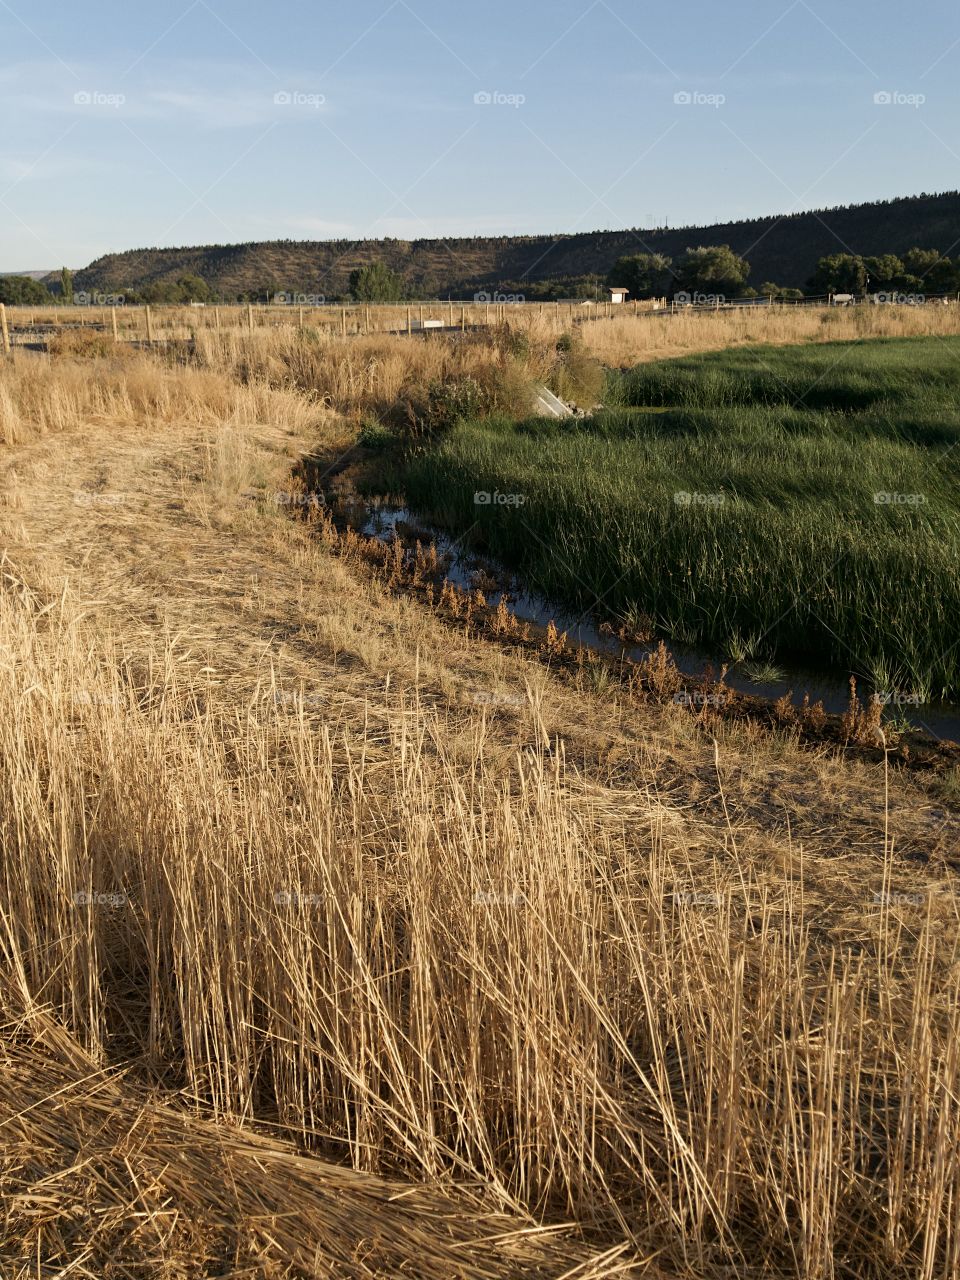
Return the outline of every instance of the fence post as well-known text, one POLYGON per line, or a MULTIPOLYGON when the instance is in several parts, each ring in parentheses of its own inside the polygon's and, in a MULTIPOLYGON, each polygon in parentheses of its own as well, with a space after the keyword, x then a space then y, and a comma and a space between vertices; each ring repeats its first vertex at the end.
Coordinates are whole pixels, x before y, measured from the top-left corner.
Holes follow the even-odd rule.
POLYGON ((217 331, 219 332, 221 327, 221 319, 220 308, 218 305, 215 309, 215 326, 217 331))
POLYGON ((250 331, 252 332, 254 327, 253 312, 253 308, 252 304, 248 304, 248 326, 250 331))
POLYGON ((423 330, 424 320, 424 308, 422 304, 419 307, 419 326, 421 330, 423 330))
POLYGON ((111 306, 111 313, 113 337, 114 343, 118 343, 119 339, 117 317, 116 306, 111 306))
POLYGON ((2 350, 4 355, 11 355, 11 346, 5 305, 0 302, 0 336, 2 336, 2 350))
POLYGON ((346 337, 346 307, 341 305, 341 336, 346 337))
POLYGON ((153 340, 153 330, 152 325, 151 310, 149 304, 145 308, 146 336, 148 344, 152 344, 153 340))
POLYGON ((449 313, 449 321, 450 327, 453 327, 454 321, 454 312, 452 300, 448 299, 449 313))
POLYGON ((407 306, 406 311, 406 329, 408 336, 412 334, 412 310, 410 306, 407 306))
POLYGON ((466 328, 466 307, 461 305, 461 332, 465 332, 466 328))
POLYGON ((304 327, 304 310, 302 304, 299 308, 299 329, 302 331, 304 327))

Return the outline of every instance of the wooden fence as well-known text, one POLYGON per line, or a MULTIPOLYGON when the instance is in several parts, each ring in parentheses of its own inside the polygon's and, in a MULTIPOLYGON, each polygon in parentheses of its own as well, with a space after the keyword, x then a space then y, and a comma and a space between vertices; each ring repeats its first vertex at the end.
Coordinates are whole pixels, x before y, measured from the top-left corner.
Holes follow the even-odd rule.
MULTIPOLYGON (((97 332, 113 341, 144 345, 175 341, 190 341, 201 332, 244 332, 292 327, 328 335, 345 337, 380 334, 407 335, 473 330, 505 324, 521 328, 541 320, 558 333, 577 325, 641 314, 652 318, 706 311, 763 308, 778 312, 792 307, 828 306, 828 298, 806 298, 795 300, 712 300, 708 303, 669 303, 665 300, 616 303, 447 302, 305 306, 295 304, 182 306, 60 306, 43 308, 0 305, 0 352, 7 354, 16 346, 43 348, 55 336, 73 330, 97 332)), ((955 298, 930 298, 926 304, 957 305, 955 298)))
POLYGON ((43 346, 52 337, 72 329, 99 332, 118 342, 153 343, 192 339, 197 333, 225 331, 239 332, 291 327, 345 337, 372 334, 416 334, 472 330, 507 323, 529 324, 539 319, 560 327, 656 310, 655 303, 567 303, 436 302, 395 304, 300 306, 296 305, 118 306, 0 307, 0 328, 5 353, 17 345, 43 346))

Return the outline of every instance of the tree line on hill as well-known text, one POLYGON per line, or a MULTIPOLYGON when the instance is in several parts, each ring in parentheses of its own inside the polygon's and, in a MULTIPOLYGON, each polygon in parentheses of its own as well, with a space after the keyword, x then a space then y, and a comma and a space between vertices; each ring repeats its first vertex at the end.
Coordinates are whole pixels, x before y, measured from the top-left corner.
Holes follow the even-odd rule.
MULTIPOLYGON (((960 292, 960 257, 953 259, 932 249, 912 248, 900 257, 891 253, 866 257, 850 253, 836 253, 820 258, 804 289, 784 288, 768 280, 755 288, 746 283, 751 270, 749 262, 726 245, 705 245, 691 248, 675 260, 661 253, 640 253, 620 256, 605 276, 593 273, 535 281, 505 281, 476 292, 474 301, 522 301, 589 300, 602 298, 609 287, 626 288, 631 299, 679 298, 692 301, 737 298, 798 299, 836 294, 942 295, 960 292)), ((412 287, 404 275, 378 259, 350 272, 348 293, 323 299, 298 288, 281 288, 274 280, 264 282, 263 288, 230 298, 218 297, 200 274, 188 273, 147 284, 136 290, 119 286, 102 295, 75 294, 70 270, 62 269, 55 291, 28 276, 0 276, 0 302, 10 305, 44 306, 80 302, 101 303, 115 300, 131 304, 184 305, 193 303, 289 301, 304 297, 313 301, 379 303, 425 300, 432 295, 412 287)))

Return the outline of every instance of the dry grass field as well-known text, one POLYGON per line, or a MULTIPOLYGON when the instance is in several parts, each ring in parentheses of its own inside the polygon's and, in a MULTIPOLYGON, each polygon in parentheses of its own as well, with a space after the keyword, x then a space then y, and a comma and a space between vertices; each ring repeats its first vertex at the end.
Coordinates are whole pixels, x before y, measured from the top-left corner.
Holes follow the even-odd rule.
MULTIPOLYGON (((757 726, 702 722, 682 708, 563 678, 535 655, 470 637, 350 557, 304 506, 293 473, 305 453, 343 454, 366 413, 402 398, 405 388, 468 373, 506 399, 515 394, 497 344, 367 338, 302 343, 284 332, 203 334, 194 353, 20 354, 0 368, 0 970, 0 1273, 12 1277, 554 1277, 955 1278, 960 1272, 960 982, 957 779, 895 770, 757 726)), ((751 313, 589 325, 586 342, 607 365, 739 342, 957 330, 960 312, 786 314, 773 334, 751 313)), ((542 375, 545 348, 533 331, 520 354, 527 377, 542 375)))
POLYGON ((668 312, 637 317, 623 316, 584 327, 585 345, 609 367, 627 367, 649 360, 757 343, 787 344, 876 338, 960 334, 960 306, 933 306, 921 307, 895 306, 817 307, 796 307, 752 308, 737 310, 668 312))
MULTIPOLYGON (((421 321, 439 321, 448 335, 462 328, 494 331, 504 324, 514 331, 554 337, 575 327, 591 350, 609 367, 626 367, 639 361, 757 342, 783 343, 960 333, 959 305, 832 307, 784 304, 712 311, 708 309, 653 310, 653 303, 617 305, 461 303, 434 302, 384 305, 320 306, 161 306, 151 308, 150 333, 155 342, 226 341, 232 336, 267 343, 290 344, 301 327, 316 339, 404 337, 408 321, 418 342, 421 321)), ((89 350, 99 334, 106 353, 114 342, 111 308, 93 305, 72 307, 7 307, 8 324, 14 336, 36 329, 53 333, 57 348, 65 352, 75 345, 89 350)), ((114 309, 119 342, 145 343, 148 330, 144 307, 121 306, 114 309)))

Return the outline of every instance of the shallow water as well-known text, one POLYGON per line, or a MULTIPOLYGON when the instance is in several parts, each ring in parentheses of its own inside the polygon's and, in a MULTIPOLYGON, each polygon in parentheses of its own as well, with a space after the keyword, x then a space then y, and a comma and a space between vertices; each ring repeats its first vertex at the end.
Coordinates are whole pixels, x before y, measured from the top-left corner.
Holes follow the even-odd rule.
MULTIPOLYGON (((364 534, 387 542, 395 536, 405 536, 405 541, 422 534, 435 544, 440 557, 450 557, 446 575, 458 587, 473 589, 475 572, 484 570, 506 587, 483 591, 488 603, 495 607, 503 598, 517 618, 544 627, 552 620, 559 631, 566 632, 571 643, 600 653, 640 660, 657 648, 660 639, 644 644, 626 644, 616 636, 605 634, 585 615, 579 615, 535 593, 524 590, 502 566, 461 546, 459 540, 427 523, 407 508, 372 500, 358 529, 364 534), (402 526, 410 526, 411 534, 404 535, 402 526)), ((795 705, 801 704, 806 693, 813 704, 820 700, 828 713, 846 712, 849 701, 849 682, 818 673, 779 666, 777 679, 755 680, 741 667, 721 657, 672 644, 668 645, 678 670, 693 677, 705 675, 710 668, 717 674, 726 661, 728 665, 725 683, 740 692, 775 701, 788 694, 795 705)), ((904 704, 892 708, 887 718, 896 718, 940 741, 960 742, 960 705, 946 703, 904 704)), ((863 701, 868 696, 867 682, 858 680, 858 690, 863 701)))

